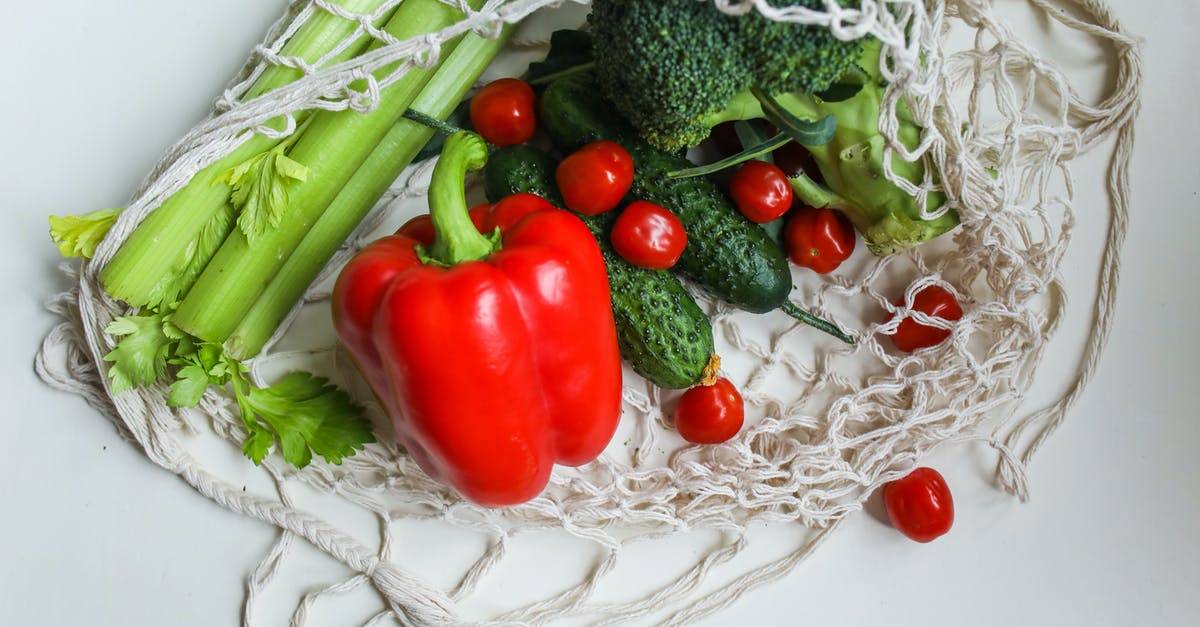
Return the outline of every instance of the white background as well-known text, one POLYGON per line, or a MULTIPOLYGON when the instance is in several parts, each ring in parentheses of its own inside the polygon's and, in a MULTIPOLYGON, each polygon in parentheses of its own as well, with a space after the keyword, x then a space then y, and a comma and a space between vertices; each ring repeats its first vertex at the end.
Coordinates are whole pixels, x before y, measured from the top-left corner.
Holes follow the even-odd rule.
MULTIPOLYGON (((284 6, 283 0, 131 1, 60 0, 8 3, 0 28, 5 92, 0 102, 0 203, 4 218, 2 284, 10 292, 2 310, 4 411, 0 427, 0 625, 222 626, 240 622, 244 579, 276 537, 272 528, 225 511, 146 459, 81 399, 50 390, 36 379, 31 364, 42 337, 56 321, 41 304, 67 286, 46 233, 46 216, 122 205, 165 148, 196 122, 284 6)), ((989 452, 969 446, 941 449, 929 462, 942 468, 955 491, 959 513, 952 533, 927 546, 907 542, 868 511, 852 516, 814 556, 781 581, 756 589, 710 619, 709 624, 913 625, 994 627, 1012 625, 1185 625, 1200 617, 1200 544, 1196 537, 1200 515, 1200 416, 1195 403, 1200 357, 1197 236, 1200 232, 1200 125, 1197 120, 1200 5, 1190 0, 1110 2, 1131 32, 1145 37, 1145 89, 1134 160, 1132 222, 1124 255, 1115 331, 1092 386, 1031 466, 1032 500, 1023 505, 993 488, 989 452)), ((1036 396, 1051 399, 1074 368, 1088 316, 1108 207, 1100 176, 1109 154, 1098 150, 1077 166, 1079 229, 1064 271, 1074 299, 1063 333, 1042 367, 1036 396)), ((314 612, 311 625, 363 623, 379 602, 368 597, 362 609, 349 600, 336 611, 314 612)), ((261 600, 261 624, 285 624, 298 596, 282 593, 261 600)), ((1066 61, 1081 69, 1100 57, 1075 51, 1066 61)), ((529 562, 527 576, 536 577, 543 564, 529 562)))

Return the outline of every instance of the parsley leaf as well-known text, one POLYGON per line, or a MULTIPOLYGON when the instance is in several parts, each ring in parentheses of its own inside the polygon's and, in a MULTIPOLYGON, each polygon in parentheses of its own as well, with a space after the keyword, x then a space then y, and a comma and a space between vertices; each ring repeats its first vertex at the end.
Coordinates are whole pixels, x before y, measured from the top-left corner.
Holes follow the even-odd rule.
POLYGON ((69 258, 74 257, 89 259, 94 255, 96 249, 123 210, 119 208, 110 208, 90 212, 82 215, 49 216, 50 235, 62 255, 69 258))
POLYGON ((234 389, 250 434, 243 449, 255 463, 260 463, 270 442, 270 433, 264 434, 266 426, 277 435, 283 459, 301 469, 310 462, 314 453, 321 456, 329 463, 340 464, 343 458, 352 456, 366 444, 375 441, 363 408, 353 403, 347 394, 323 378, 304 372, 293 372, 286 375, 276 384, 267 388, 257 388, 235 384, 234 389))
POLYGON ((308 168, 283 154, 284 145, 256 156, 225 173, 225 180, 232 188, 231 203, 240 213, 237 222, 239 228, 252 245, 258 236, 279 225, 288 203, 288 190, 291 185, 307 180, 308 168))
POLYGON ((108 371, 114 394, 138 386, 151 383, 165 375, 168 358, 174 344, 179 340, 178 330, 166 320, 165 316, 158 314, 140 316, 124 316, 116 319, 106 327, 105 332, 113 337, 123 337, 103 359, 113 364, 108 371))

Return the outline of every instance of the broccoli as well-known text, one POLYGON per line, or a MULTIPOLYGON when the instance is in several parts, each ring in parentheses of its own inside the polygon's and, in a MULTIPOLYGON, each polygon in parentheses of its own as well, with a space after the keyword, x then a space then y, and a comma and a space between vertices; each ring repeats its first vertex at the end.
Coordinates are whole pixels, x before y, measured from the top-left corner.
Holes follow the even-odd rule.
MULTIPOLYGON (((593 36, 596 75, 604 93, 649 143, 668 152, 696 145, 708 136, 712 127, 723 121, 743 118, 742 108, 756 104, 749 90, 752 86, 768 94, 823 91, 858 61, 859 43, 838 40, 825 27, 773 22, 755 11, 741 17, 725 15, 711 3, 694 0, 594 0, 588 22, 593 36)), ((787 4, 817 8, 823 6, 823 0, 794 0, 787 4)))
MULTIPOLYGON (((779 97, 780 104, 802 118, 817 118, 832 114, 838 121, 832 139, 826 144, 804 146, 814 158, 825 184, 821 185, 801 173, 790 180, 798 199, 810 205, 838 209, 847 215, 862 235, 866 245, 875 255, 884 255, 910 248, 948 231, 960 224, 958 214, 950 209, 934 219, 922 219, 917 200, 886 178, 883 161, 886 140, 878 131, 881 103, 887 84, 879 73, 880 42, 874 38, 864 40, 860 68, 845 75, 840 86, 858 89, 852 97, 834 101, 799 92, 779 97)), ((897 140, 909 149, 918 146, 921 131, 902 100, 896 112, 900 125, 897 140)), ((908 162, 895 157, 890 161, 893 173, 919 186, 924 180, 925 170, 922 161, 908 162)), ((932 211, 945 203, 945 195, 930 192, 925 199, 925 209, 932 211)))
MULTIPOLYGON (((594 0, 589 20, 596 76, 603 94, 649 144, 670 152, 700 144, 720 122, 770 117, 763 112, 765 99, 801 121, 811 122, 832 117, 837 123, 826 143, 805 145, 818 165, 824 186, 802 174, 792 179, 792 187, 803 203, 840 209, 852 220, 870 251, 881 256, 910 248, 958 226, 958 215, 950 210, 931 220, 922 219, 917 200, 885 178, 883 156, 886 140, 878 131, 880 108, 886 84, 878 69, 882 43, 873 38, 850 42, 839 41, 826 27, 774 22, 753 11, 743 16, 726 16, 711 3, 694 0, 594 0)), ((899 141, 909 148, 917 146, 921 130, 902 103, 897 108, 900 124, 899 141)), ((919 185, 924 180, 924 164, 892 160, 893 173, 919 185)), ((945 201, 943 194, 926 194, 926 209, 933 210, 945 201)), ((793 0, 787 5, 820 8, 824 0, 793 0)))

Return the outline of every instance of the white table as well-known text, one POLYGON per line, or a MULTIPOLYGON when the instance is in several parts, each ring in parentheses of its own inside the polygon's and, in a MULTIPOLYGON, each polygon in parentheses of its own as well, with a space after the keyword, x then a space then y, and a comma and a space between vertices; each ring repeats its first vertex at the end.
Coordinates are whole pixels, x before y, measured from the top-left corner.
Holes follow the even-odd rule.
MULTIPOLYGON (((6 90, 0 105, 0 205, 5 215, 3 285, 12 292, 3 311, 5 413, 0 440, 0 564, 0 625, 216 626, 240 621, 244 577, 274 540, 275 530, 217 507, 151 462, 78 398, 53 391, 36 380, 30 363, 42 337, 55 321, 41 303, 67 286, 46 233, 46 216, 123 204, 163 150, 201 118, 218 91, 285 4, 282 0, 59 2, 11 2, 0 25, 0 47, 6 90)), ((1200 615, 1200 544, 1194 535, 1200 514, 1200 415, 1192 396, 1200 379, 1197 282, 1200 184, 1197 72, 1199 5, 1190 0, 1110 1, 1131 32, 1145 36, 1146 84, 1133 170, 1132 226, 1126 243, 1115 331, 1093 384, 1031 466, 1032 501, 1021 505, 991 485, 992 456, 970 445, 940 449, 931 462, 942 468, 955 490, 958 515, 954 531, 928 546, 907 542, 869 511, 852 516, 816 554, 784 579, 748 593, 707 624, 913 625, 998 627, 1012 625, 1185 625, 1200 615)), ((1043 366, 1034 397, 1051 398, 1074 363, 1088 317, 1107 205, 1098 178, 1108 153, 1098 150, 1078 165, 1080 226, 1066 266, 1074 296, 1065 328, 1043 366)), ((315 608, 310 625, 358 625, 370 615, 353 596, 315 608)), ((259 602, 261 624, 285 624, 297 598, 284 581, 259 602)))

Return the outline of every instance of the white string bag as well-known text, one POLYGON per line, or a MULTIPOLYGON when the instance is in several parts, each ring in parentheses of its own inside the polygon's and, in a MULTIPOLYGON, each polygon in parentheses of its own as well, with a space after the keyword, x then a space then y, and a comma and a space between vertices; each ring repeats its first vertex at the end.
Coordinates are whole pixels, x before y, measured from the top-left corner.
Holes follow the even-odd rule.
MULTIPOLYGON (((625 410, 619 432, 601 459, 580 469, 557 468, 544 496, 501 512, 477 508, 426 477, 390 436, 390 426, 336 345, 323 302, 331 279, 351 253, 420 209, 431 164, 410 167, 326 270, 291 319, 317 337, 284 329, 252 365, 260 382, 283 369, 304 368, 334 377, 372 407, 379 441, 338 467, 317 462, 299 471, 273 456, 251 471, 271 477, 271 489, 243 490, 247 463, 207 452, 214 446, 237 453, 244 434, 232 400, 211 389, 196 411, 168 409, 164 385, 112 395, 100 361, 112 346, 102 329, 126 310, 103 293, 98 273, 137 222, 194 174, 279 116, 307 108, 368 110, 381 88, 415 65, 433 60, 439 43, 470 29, 487 34, 561 0, 493 0, 461 22, 429 37, 397 43, 370 29, 388 45, 339 66, 306 68, 306 78, 248 103, 237 99, 268 64, 297 64, 277 51, 315 11, 343 11, 329 0, 295 0, 207 119, 166 153, 90 262, 72 271, 78 285, 50 305, 64 319, 45 340, 35 365, 48 384, 85 396, 153 459, 220 505, 279 527, 279 540, 248 580, 244 624, 256 623, 256 599, 286 562, 296 538, 304 539, 355 573, 300 599, 291 623, 304 624, 314 602, 370 585, 384 602, 369 624, 541 623, 568 616, 603 622, 650 618, 685 624, 723 608, 748 589, 787 574, 882 483, 906 474, 933 446, 970 440, 988 441, 999 455, 999 484, 1023 500, 1028 496, 1025 465, 1085 388, 1108 338, 1129 200, 1128 170, 1141 75, 1138 46, 1100 0, 1028 0, 1028 4, 1063 26, 1088 34, 1113 50, 1113 90, 1099 105, 1085 102, 1066 75, 1007 26, 987 0, 864 0, 858 9, 775 9, 763 0, 716 0, 716 6, 733 15, 756 9, 774 19, 826 25, 843 38, 874 34, 885 43, 889 89, 880 130, 895 137, 895 105, 903 98, 925 132, 915 151, 894 146, 892 158, 929 160, 938 168, 941 188, 895 181, 915 195, 944 190, 963 223, 952 235, 887 259, 858 254, 830 277, 796 269, 794 299, 856 334, 855 346, 844 346, 780 314, 752 315, 699 296, 712 318, 724 369, 747 398, 747 426, 732 442, 717 446, 688 446, 670 429, 669 414, 674 398, 626 370, 625 410), (1092 329, 1077 372, 1059 401, 1032 413, 1018 411, 1067 300, 1059 269, 1074 227, 1070 162, 1115 133, 1115 151, 1106 178, 1112 203, 1092 329), (595 559, 536 599, 509 607, 473 603, 517 555, 520 535, 564 532, 595 547, 595 559), (911 356, 890 348, 892 301, 935 283, 953 290, 965 307, 949 341, 911 356), (396 559, 405 520, 469 531, 480 539, 478 556, 449 584, 436 585, 396 559), (676 534, 714 532, 711 551, 664 566, 670 577, 652 590, 622 591, 618 574, 627 556, 676 534), (809 531, 800 545, 730 572, 759 522, 809 531), (360 93, 350 84, 399 59, 407 62, 360 93), (944 50, 952 28, 973 32, 973 44, 962 50, 944 50), (364 533, 337 522, 364 513, 377 522, 377 531, 364 533)), ((511 48, 525 53, 548 35, 531 20, 518 33, 511 48)), ((913 314, 931 326, 945 323, 913 314)))

